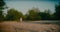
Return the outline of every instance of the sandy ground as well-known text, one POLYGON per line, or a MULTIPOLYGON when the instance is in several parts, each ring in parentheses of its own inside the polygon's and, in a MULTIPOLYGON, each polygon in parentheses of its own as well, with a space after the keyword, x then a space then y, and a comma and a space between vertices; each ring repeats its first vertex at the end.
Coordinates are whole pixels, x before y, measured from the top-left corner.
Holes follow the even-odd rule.
POLYGON ((59 26, 55 24, 38 24, 34 23, 22 22, 18 22, 12 21, 14 22, 6 22, 0 23, 0 32, 59 32, 60 30, 60 26, 59 26))

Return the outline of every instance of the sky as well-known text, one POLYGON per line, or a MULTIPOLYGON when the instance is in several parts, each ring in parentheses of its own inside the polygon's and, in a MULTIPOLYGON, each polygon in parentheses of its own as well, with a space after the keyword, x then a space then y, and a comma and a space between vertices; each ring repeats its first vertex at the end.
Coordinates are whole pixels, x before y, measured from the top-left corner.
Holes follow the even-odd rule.
MULTIPOLYGON (((23 0, 24 1, 20 0, 5 0, 6 5, 9 7, 8 9, 14 8, 14 9, 18 10, 18 11, 23 13, 24 14, 25 14, 29 11, 27 10, 34 8, 32 7, 39 8, 40 11, 43 11, 47 9, 51 10, 51 12, 52 14, 55 10, 55 4, 56 4, 60 1, 54 0, 56 1, 52 0, 54 1, 49 1, 45 0, 47 1, 42 0, 44 1, 40 0, 41 1, 37 0, 36 1, 32 0, 31 1, 29 0, 30 1, 26 0, 27 1, 23 0)), ((7 12, 7 8, 6 10, 5 8, 5 12, 7 12)))

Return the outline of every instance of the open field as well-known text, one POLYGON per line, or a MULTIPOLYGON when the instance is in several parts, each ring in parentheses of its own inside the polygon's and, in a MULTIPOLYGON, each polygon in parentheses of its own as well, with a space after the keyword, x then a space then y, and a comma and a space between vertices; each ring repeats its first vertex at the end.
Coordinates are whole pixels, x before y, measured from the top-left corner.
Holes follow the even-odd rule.
POLYGON ((9 22, 8 21, 0 23, 0 32, 60 32, 60 26, 55 24, 40 24, 28 22, 19 22, 13 21, 9 22))

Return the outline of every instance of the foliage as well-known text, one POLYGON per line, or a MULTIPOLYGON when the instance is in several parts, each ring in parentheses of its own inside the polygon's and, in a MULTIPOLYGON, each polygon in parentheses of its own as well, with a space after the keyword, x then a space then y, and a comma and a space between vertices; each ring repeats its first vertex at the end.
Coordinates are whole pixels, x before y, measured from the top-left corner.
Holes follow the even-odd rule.
POLYGON ((0 0, 0 21, 3 21, 4 19, 3 11, 1 10, 5 9, 4 5, 5 7, 5 2, 2 0, 0 0))
POLYGON ((50 19, 50 15, 48 11, 50 10, 45 10, 45 12, 40 12, 39 15, 40 15, 42 20, 49 20, 50 19))
POLYGON ((35 8, 30 10, 29 9, 27 16, 26 14, 27 18, 25 19, 30 20, 38 20, 42 17, 38 16, 39 10, 40 9, 35 8))
POLYGON ((4 9, 5 3, 3 0, 0 0, 0 10, 4 9))
POLYGON ((55 12, 56 10, 55 15, 57 18, 56 19, 60 20, 60 2, 59 4, 55 6, 55 12))
POLYGON ((26 18, 24 19, 29 20, 54 20, 55 18, 55 14, 49 14, 51 13, 49 9, 44 11, 45 12, 40 12, 40 10, 36 9, 38 10, 34 9, 30 9, 32 10, 29 10, 27 14, 25 16, 26 18), (38 11, 39 11, 39 12, 38 13, 38 11))
POLYGON ((8 10, 6 17, 7 20, 17 20, 24 15, 22 13, 17 11, 18 10, 13 9, 9 9, 11 10, 8 10))

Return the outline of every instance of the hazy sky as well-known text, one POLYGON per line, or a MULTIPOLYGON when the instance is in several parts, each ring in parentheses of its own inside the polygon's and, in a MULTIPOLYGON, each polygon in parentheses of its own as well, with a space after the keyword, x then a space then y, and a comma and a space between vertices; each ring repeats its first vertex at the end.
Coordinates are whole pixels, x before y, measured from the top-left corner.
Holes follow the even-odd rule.
MULTIPOLYGON (((59 3, 57 2, 59 1, 29 1, 25 0, 27 1, 23 1, 19 0, 21 1, 18 0, 14 1, 16 0, 10 1, 6 1, 8 0, 5 1, 7 5, 9 8, 9 9, 12 8, 17 9, 15 10, 21 11, 24 15, 27 11, 28 13, 28 10, 34 7, 37 8, 39 8, 40 11, 44 11, 46 9, 50 9, 53 13, 55 10, 54 11, 55 7, 55 4, 59 3)), ((5 11, 6 13, 6 10, 5 11)))

